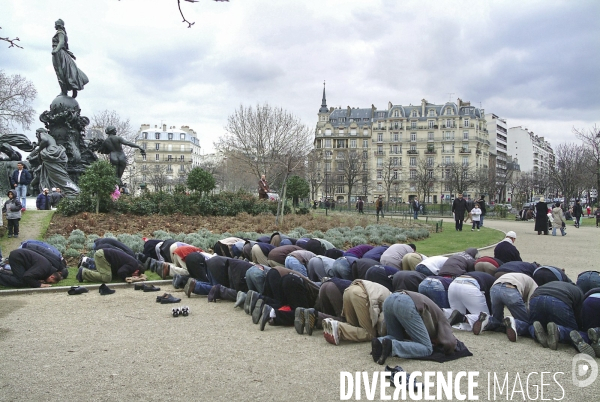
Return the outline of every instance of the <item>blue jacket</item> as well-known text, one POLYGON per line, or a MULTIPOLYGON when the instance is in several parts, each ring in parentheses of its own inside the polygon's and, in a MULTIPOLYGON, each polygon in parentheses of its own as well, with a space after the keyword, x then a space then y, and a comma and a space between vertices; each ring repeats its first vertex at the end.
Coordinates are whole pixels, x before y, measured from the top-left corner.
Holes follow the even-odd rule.
POLYGON ((21 175, 20 182, 18 182, 19 173, 18 169, 13 172, 10 178, 12 188, 16 184, 28 185, 30 184, 32 180, 32 176, 30 172, 24 167, 22 172, 21 175))
POLYGON ((42 192, 37 197, 36 201, 36 205, 37 209, 42 210, 50 210, 51 208, 50 195, 47 195, 42 192))

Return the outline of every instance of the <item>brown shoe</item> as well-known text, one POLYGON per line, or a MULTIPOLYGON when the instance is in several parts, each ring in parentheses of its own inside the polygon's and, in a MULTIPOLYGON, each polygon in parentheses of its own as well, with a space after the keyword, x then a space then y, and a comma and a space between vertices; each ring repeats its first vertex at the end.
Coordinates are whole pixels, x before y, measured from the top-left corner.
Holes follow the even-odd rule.
POLYGON ((194 278, 190 278, 187 282, 184 288, 184 292, 188 298, 192 296, 191 295, 194 289, 195 289, 196 283, 197 282, 194 278))

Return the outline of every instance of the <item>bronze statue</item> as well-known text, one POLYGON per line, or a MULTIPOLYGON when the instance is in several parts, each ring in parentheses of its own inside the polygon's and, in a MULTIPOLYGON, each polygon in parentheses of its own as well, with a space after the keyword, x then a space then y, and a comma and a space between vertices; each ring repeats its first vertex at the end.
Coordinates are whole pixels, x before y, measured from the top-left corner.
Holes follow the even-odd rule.
POLYGON ((132 147, 140 149, 142 155, 146 154, 144 149, 140 146, 134 143, 130 142, 117 135, 116 127, 112 126, 108 126, 105 131, 108 136, 101 145, 99 152, 103 154, 110 154, 110 163, 116 168, 116 175, 119 180, 119 185, 122 186, 121 178, 127 165, 127 159, 123 150, 122 145, 126 145, 132 147))
POLYGON ((67 91, 72 90, 72 98, 76 98, 78 90, 82 90, 89 81, 85 73, 78 68, 74 61, 76 58, 73 53, 69 51, 67 34, 65 29, 63 20, 60 19, 55 22, 56 33, 52 39, 52 60, 61 90, 60 95, 67 96, 67 91))

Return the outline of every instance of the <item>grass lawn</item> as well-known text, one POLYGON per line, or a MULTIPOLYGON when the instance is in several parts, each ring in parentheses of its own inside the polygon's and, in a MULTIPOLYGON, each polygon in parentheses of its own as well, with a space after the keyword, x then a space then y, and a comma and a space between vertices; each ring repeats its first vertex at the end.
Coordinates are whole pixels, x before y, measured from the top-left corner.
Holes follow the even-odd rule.
POLYGON ((480 232, 475 231, 471 233, 470 225, 464 225, 463 231, 459 232, 454 229, 454 223, 444 222, 443 232, 439 233, 432 233, 429 238, 415 243, 417 247, 417 251, 427 256, 441 255, 465 250, 467 248, 472 247, 479 248, 494 244, 502 240, 505 237, 503 232, 485 227, 481 228, 480 232))

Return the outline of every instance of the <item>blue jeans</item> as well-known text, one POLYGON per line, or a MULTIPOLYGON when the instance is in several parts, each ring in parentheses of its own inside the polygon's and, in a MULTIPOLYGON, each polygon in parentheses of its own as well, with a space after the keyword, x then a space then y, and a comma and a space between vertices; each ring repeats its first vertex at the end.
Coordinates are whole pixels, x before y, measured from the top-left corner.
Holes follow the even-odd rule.
POLYGON ((428 332, 422 319, 411 297, 404 293, 394 293, 385 300, 383 307, 384 316, 387 328, 388 336, 379 338, 380 341, 387 338, 392 340, 392 355, 403 358, 416 358, 430 356, 433 352, 433 347, 428 332), (405 340, 404 333, 411 339, 405 340))
POLYGON ((416 211, 414 211, 413 214, 415 220, 418 219, 418 210, 416 211))
POLYGON ((342 257, 335 260, 332 265, 331 272, 326 271, 331 277, 335 277, 348 280, 353 280, 352 276, 352 272, 350 264, 346 258, 342 257))
POLYGON ((435 275, 428 267, 423 264, 419 264, 415 267, 415 271, 419 272, 427 276, 435 276, 435 275))
POLYGON ((504 307, 506 306, 515 320, 517 334, 521 336, 529 333, 530 320, 529 313, 520 293, 517 289, 513 288, 507 287, 505 283, 501 283, 494 285, 491 289, 490 294, 492 306, 492 315, 490 318, 485 330, 490 331, 504 329, 503 318, 504 320, 504 307))
POLYGON ((425 278, 419 285, 418 292, 430 298, 434 302, 441 308, 451 308, 448 299, 448 293, 443 284, 438 279, 432 278, 425 278))
POLYGON ((17 199, 19 199, 22 205, 22 208, 26 208, 26 197, 28 185, 18 184, 15 190, 16 190, 17 195, 17 199))
MULTIPOLYGON (((556 236, 556 231, 558 224, 559 223, 555 223, 554 225, 553 223, 552 235, 555 236, 556 236)), ((559 228, 562 236, 565 236, 565 230, 562 226, 559 228)))
MULTIPOLYGON (((557 325, 559 332, 559 341, 562 343, 572 343, 569 334, 572 330, 578 330, 578 326, 576 320, 574 312, 570 307, 560 300, 551 296, 541 295, 533 298, 529 301, 530 313, 530 318, 531 322, 539 321, 545 328, 549 322, 553 322, 557 325)), ((581 335, 586 342, 589 342, 587 333, 580 331, 581 335)), ((533 339, 535 338, 532 325, 529 329, 533 339)))
POLYGON ((261 270, 258 266, 253 266, 247 270, 245 276, 249 291, 250 290, 256 291, 262 294, 264 290, 265 281, 266 279, 267 269, 261 270))
POLYGON ((209 284, 211 283, 204 282, 197 280, 195 288, 191 291, 195 294, 200 295, 208 295, 213 285, 209 284))
POLYGON ((594 271, 585 271, 579 275, 576 282, 577 286, 581 289, 584 294, 590 290, 595 288, 600 287, 600 272, 594 271))
POLYGON ((287 256, 285 260, 285 267, 292 270, 297 272, 305 276, 307 276, 307 270, 305 266, 296 258, 293 256, 287 256))
POLYGON ((480 227, 483 227, 484 220, 484 216, 483 213, 480 217, 480 227))

